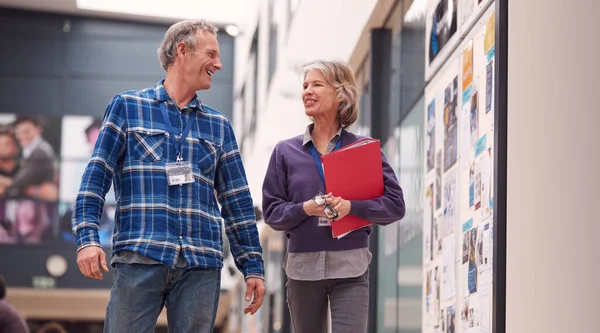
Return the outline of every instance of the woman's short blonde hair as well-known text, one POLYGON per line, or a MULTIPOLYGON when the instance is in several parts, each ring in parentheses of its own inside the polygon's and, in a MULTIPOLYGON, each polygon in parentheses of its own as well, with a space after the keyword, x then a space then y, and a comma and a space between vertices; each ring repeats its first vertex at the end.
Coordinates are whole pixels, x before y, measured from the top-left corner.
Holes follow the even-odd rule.
POLYGON ((340 61, 316 61, 305 65, 302 69, 302 75, 305 79, 307 73, 311 70, 319 70, 327 80, 334 86, 336 95, 341 101, 338 107, 338 120, 343 128, 347 128, 353 124, 358 118, 359 109, 358 106, 358 93, 355 76, 351 67, 346 62, 340 61))

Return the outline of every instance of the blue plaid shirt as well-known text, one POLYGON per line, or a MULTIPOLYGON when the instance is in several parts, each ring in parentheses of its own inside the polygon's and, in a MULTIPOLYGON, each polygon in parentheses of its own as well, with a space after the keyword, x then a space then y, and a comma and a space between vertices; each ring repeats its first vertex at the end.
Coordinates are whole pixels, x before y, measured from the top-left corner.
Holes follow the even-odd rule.
POLYGON ((225 222, 225 229, 237 267, 247 277, 264 277, 264 268, 253 206, 241 158, 231 124, 225 116, 194 98, 185 108, 179 109, 168 95, 161 80, 155 87, 137 91, 128 91, 115 96, 108 105, 95 149, 84 173, 74 209, 72 224, 79 250, 87 246, 100 245, 98 232, 105 196, 113 180, 117 203, 112 252, 126 250, 145 256, 169 267, 173 266, 181 251, 189 267, 221 269, 223 257, 222 218, 225 222), (176 162, 176 150, 162 115, 159 103, 167 103, 169 117, 177 139, 188 121, 194 122, 181 148, 183 160, 191 162, 195 183, 172 186, 168 186, 165 168, 167 162, 176 162))

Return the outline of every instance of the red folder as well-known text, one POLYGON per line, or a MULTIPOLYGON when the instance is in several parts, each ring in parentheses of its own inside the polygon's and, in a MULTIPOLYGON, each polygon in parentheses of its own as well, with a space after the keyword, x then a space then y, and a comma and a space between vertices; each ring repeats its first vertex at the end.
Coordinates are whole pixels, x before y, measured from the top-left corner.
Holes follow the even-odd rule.
MULTIPOLYGON (((327 192, 347 200, 367 200, 379 197, 384 194, 384 189, 380 143, 378 139, 365 138, 321 157, 322 161, 327 192)), ((343 218, 332 223, 332 234, 334 238, 341 238, 350 232, 373 224, 371 222, 356 216, 347 215, 343 218)))

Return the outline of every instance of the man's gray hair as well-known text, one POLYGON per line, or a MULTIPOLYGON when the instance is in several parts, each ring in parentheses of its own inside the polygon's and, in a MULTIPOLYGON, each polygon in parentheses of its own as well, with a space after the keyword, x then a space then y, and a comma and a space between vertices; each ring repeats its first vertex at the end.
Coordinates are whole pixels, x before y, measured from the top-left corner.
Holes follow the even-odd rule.
POLYGON ((207 31, 212 33, 216 36, 219 29, 204 20, 196 21, 185 20, 174 24, 168 29, 160 46, 157 52, 161 65, 165 70, 174 63, 177 52, 177 46, 181 41, 190 49, 195 49, 196 43, 196 35, 198 31, 207 31))

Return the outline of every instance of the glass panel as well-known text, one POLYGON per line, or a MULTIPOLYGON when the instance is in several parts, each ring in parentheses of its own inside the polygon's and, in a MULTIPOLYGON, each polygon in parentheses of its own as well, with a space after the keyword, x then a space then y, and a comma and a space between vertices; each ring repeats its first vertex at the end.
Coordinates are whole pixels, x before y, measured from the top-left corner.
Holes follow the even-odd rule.
POLYGON ((401 32, 401 54, 399 58, 400 62, 400 72, 402 75, 400 86, 401 100, 401 115, 406 114, 412 107, 424 90, 425 84, 424 76, 425 60, 425 16, 421 16, 413 21, 404 23, 401 32))
POLYGON ((398 244, 399 249, 398 262, 398 276, 397 280, 398 292, 398 333, 412 333, 421 332, 422 272, 422 207, 424 158, 423 154, 425 126, 422 111, 424 109, 423 98, 421 97, 401 124, 399 136, 399 181, 402 186, 407 209, 405 218, 399 223, 398 244))
MULTIPOLYGON (((398 232, 400 225, 399 223, 393 223, 383 227, 379 227, 378 238, 378 256, 377 315, 377 333, 396 333, 398 324, 398 309, 397 311, 399 287, 397 282, 398 262, 398 232)), ((398 148, 400 130, 397 126, 391 136, 387 138, 383 146, 383 150, 388 161, 398 176, 400 161, 400 156, 398 148)))

